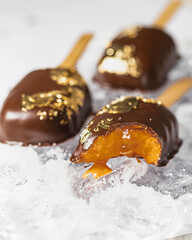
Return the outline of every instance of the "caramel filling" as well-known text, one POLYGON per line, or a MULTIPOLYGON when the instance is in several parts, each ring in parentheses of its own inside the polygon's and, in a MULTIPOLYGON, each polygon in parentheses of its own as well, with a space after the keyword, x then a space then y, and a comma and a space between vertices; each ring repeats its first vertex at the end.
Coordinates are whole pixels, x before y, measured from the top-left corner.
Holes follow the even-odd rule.
POLYGON ((140 125, 135 123, 136 124, 117 127, 106 135, 97 137, 87 151, 81 154, 79 161, 87 163, 94 162, 93 166, 84 173, 83 178, 86 178, 90 172, 95 177, 93 178, 98 178, 104 175, 109 174, 112 170, 106 165, 109 159, 114 158, 120 156, 124 156, 136 158, 143 157, 148 164, 157 164, 161 156, 162 146, 158 136, 152 129, 144 125, 140 125))

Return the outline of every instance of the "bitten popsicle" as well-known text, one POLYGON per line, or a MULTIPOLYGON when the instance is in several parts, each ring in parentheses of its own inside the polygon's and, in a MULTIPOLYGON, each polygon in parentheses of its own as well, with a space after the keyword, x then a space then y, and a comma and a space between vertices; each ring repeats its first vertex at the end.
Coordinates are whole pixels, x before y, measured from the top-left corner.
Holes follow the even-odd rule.
POLYGON ((156 21, 154 25, 150 27, 136 26, 126 29, 116 36, 109 44, 100 60, 99 60, 96 73, 93 79, 98 83, 116 88, 140 89, 145 90, 149 90, 156 89, 165 83, 167 74, 177 61, 178 56, 175 44, 171 36, 162 29, 170 17, 179 6, 182 1, 173 1, 156 21))
POLYGON ((85 81, 81 75, 77 71, 74 66, 84 49, 90 40, 92 36, 90 33, 81 37, 72 51, 64 62, 57 68, 37 70, 30 73, 21 80, 8 95, 2 107, 0 114, 0 140, 3 142, 20 142, 24 145, 32 144, 35 145, 42 145, 58 143, 74 135, 78 132, 89 113, 91 108, 91 99, 89 91, 85 81))
POLYGON ((172 86, 158 98, 164 101, 161 104, 160 100, 149 99, 142 97, 121 97, 104 106, 89 123, 87 127, 83 131, 80 136, 80 140, 78 145, 70 160, 75 163, 79 163, 83 162, 88 163, 93 163, 93 166, 84 173, 83 178, 87 177, 90 172, 96 178, 100 177, 109 173, 112 171, 107 165, 109 159, 121 156, 126 156, 132 158, 143 158, 149 164, 153 164, 157 166, 165 166, 178 150, 181 144, 181 141, 178 135, 178 126, 177 121, 174 115, 163 103, 165 102, 166 106, 170 106, 190 88, 192 87, 192 79, 184 79, 183 81, 179 81, 172 86), (173 97, 173 101, 167 101, 172 98, 168 93, 173 91, 175 92, 175 96, 173 97))

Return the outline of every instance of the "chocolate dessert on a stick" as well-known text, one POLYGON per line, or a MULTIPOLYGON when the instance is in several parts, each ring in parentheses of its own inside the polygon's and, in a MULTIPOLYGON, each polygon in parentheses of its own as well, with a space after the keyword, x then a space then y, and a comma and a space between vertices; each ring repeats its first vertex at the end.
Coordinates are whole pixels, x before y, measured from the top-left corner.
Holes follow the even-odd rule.
POLYGON ((7 143, 20 142, 24 145, 42 145, 58 143, 76 134, 80 129, 85 120, 89 114, 91 107, 91 99, 89 91, 85 81, 81 75, 77 71, 75 67, 76 62, 83 52, 86 46, 92 37, 92 34, 86 34, 81 37, 67 58, 62 64, 55 68, 50 68, 33 71, 23 78, 11 91, 5 100, 0 113, 0 140, 7 143))
POLYGON ((178 81, 173 84, 163 93, 156 99, 150 99, 138 96, 139 97, 121 97, 113 101, 105 106, 96 114, 83 131, 80 136, 80 140, 78 145, 70 160, 75 163, 93 163, 93 165, 84 173, 83 178, 87 177, 89 173, 92 173, 95 178, 108 174, 112 171, 107 165, 109 159, 121 156, 125 156, 138 159, 139 162, 141 157, 149 164, 153 164, 157 166, 165 166, 168 162, 178 151, 181 144, 181 141, 178 135, 178 123, 173 113, 168 108, 173 104, 188 90, 192 87, 192 78, 186 78, 178 81))

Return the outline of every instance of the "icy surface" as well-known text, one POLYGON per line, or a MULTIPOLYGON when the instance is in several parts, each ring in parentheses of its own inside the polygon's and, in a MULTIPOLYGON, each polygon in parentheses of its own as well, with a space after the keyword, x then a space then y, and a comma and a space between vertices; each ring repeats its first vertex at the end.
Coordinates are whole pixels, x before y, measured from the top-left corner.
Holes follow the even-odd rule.
POLYGON ((180 135, 184 139, 183 144, 179 152, 175 157, 166 167, 160 168, 149 166, 144 162, 139 163, 135 160, 124 157, 110 160, 108 164, 114 171, 110 174, 100 179, 96 180, 91 176, 84 180, 80 177, 85 170, 84 166, 70 164, 68 160, 78 140, 78 136, 59 146, 40 148, 0 145, 1 158, 0 165, 0 239, 5 240, 56 240, 71 239, 75 240, 126 239, 145 240, 164 239, 189 232, 192 228, 192 222, 191 218, 192 212, 192 130, 190 124, 192 104, 188 93, 185 98, 175 107, 175 112, 180 124, 180 135))
POLYGON ((60 146, 40 148, 0 145, 1 158, 0 167, 0 240, 34 240, 38 239, 45 240, 81 239, 83 240, 118 239, 152 240, 165 239, 192 231, 192 225, 192 161, 191 157, 192 149, 192 130, 189 126, 191 113, 190 95, 186 95, 187 103, 183 100, 176 108, 176 112, 180 125, 180 134, 184 141, 180 151, 166 167, 160 168, 149 166, 144 162, 139 163, 135 160, 123 157, 110 160, 108 164, 114 171, 110 174, 96 181, 91 175, 82 181, 81 176, 86 169, 82 165, 73 165, 67 161, 78 139, 76 137, 60 146))
MULTIPOLYGON (((132 239, 160 239, 173 236, 181 229, 185 223, 191 226, 192 222, 190 217, 192 212, 190 201, 192 200, 192 194, 187 194, 176 200, 169 196, 164 195, 150 188, 129 183, 129 179, 136 179, 147 171, 146 163, 140 163, 128 162, 123 173, 117 166, 116 176, 106 178, 106 182, 110 181, 110 186, 105 182, 105 189, 101 189, 93 194, 89 199, 89 203, 82 199, 74 196, 71 186, 71 175, 69 169, 69 162, 64 160, 62 156, 62 150, 58 148, 52 150, 53 158, 50 156, 50 160, 42 164, 38 155, 33 149, 29 148, 2 146, 1 144, 0 149, 2 154, 9 152, 8 157, 0 162, 0 226, 0 239, 43 239, 106 239, 127 239, 127 235, 132 239), (57 159, 55 159, 55 153, 57 153, 57 159), (17 158, 14 157, 17 152, 17 158), (136 170, 136 165, 139 165, 136 170)), ((98 189, 98 185, 103 180, 95 181, 88 187, 98 189)), ((90 190, 80 185, 80 188, 89 195, 90 190)), ((126 163, 121 159, 122 165, 126 163)))

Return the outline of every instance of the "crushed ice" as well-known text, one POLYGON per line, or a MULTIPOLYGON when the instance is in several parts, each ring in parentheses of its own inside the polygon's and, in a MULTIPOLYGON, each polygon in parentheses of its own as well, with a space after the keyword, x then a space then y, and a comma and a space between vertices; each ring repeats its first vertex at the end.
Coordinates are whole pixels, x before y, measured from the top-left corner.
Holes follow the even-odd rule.
POLYGON ((180 123, 180 134, 185 140, 180 151, 172 161, 165 168, 157 168, 153 166, 149 166, 144 162, 139 163, 135 160, 124 157, 109 160, 108 164, 114 171, 105 177, 95 180, 91 175, 86 179, 81 179, 81 175, 85 170, 84 166, 70 164, 68 160, 72 150, 71 142, 65 143, 65 152, 63 146, 37 148, 16 146, 0 145, 1 156, 0 171, 0 239, 5 240, 34 240, 38 239, 47 240, 80 239, 84 240, 117 239, 151 240, 158 239, 166 239, 184 233, 190 232, 192 225, 191 217, 192 211, 192 164, 191 160, 192 130, 188 128, 190 111, 192 104, 182 102, 177 108, 176 114, 180 123))

